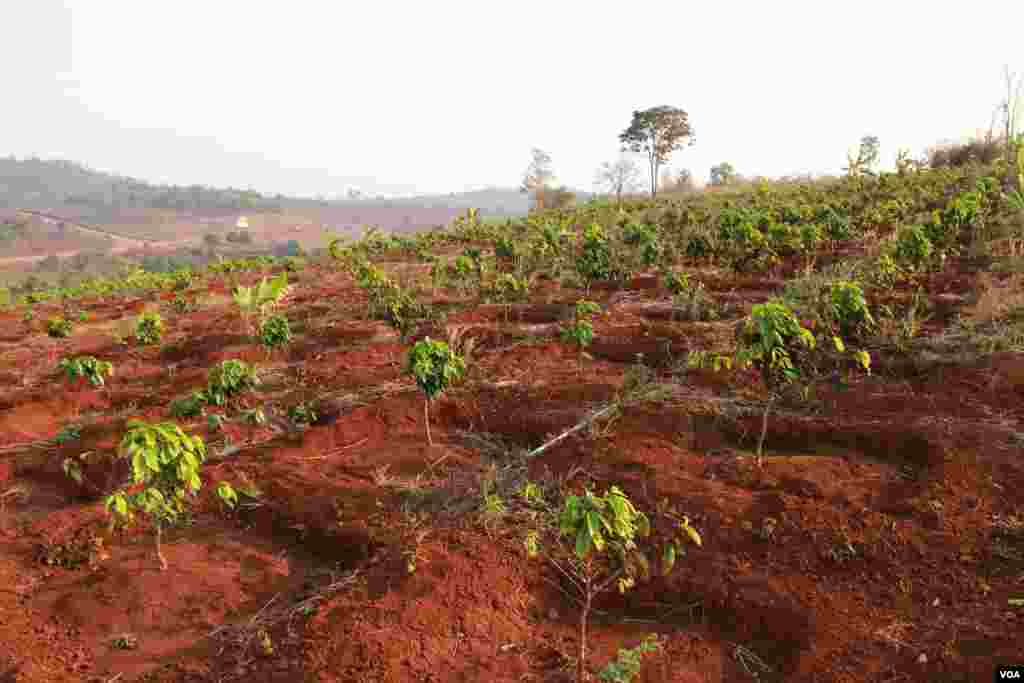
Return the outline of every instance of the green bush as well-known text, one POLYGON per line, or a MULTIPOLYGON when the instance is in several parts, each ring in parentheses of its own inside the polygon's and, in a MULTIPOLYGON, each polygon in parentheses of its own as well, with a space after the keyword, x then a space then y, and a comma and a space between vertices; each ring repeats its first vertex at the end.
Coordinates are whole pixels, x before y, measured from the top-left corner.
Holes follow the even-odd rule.
POLYGON ((172 417, 184 418, 195 417, 201 415, 203 411, 203 407, 206 403, 205 392, 201 391, 197 391, 188 396, 173 400, 169 406, 169 412, 172 417))
POLYGON ((576 260, 576 270, 587 284, 588 288, 592 281, 610 279, 616 274, 612 262, 612 254, 610 245, 607 237, 600 225, 594 223, 584 230, 581 251, 576 260))
POLYGON ((258 373, 255 367, 236 359, 224 360, 209 373, 207 387, 204 393, 204 398, 207 403, 218 406, 226 405, 227 400, 243 392, 257 387, 259 383, 258 373))
POLYGON ((910 264, 914 268, 919 268, 926 264, 935 252, 934 245, 927 235, 925 228, 919 224, 914 226, 905 228, 899 231, 893 254, 897 261, 910 264))
POLYGON ((162 316, 156 312, 146 312, 139 316, 136 323, 135 330, 135 338, 138 344, 143 345, 151 345, 159 343, 162 338, 164 330, 164 322, 162 316))
POLYGON ((262 346, 269 350, 281 348, 288 344, 292 339, 292 333, 288 319, 282 315, 275 315, 267 318, 263 323, 260 329, 259 339, 262 346))
POLYGON ((81 356, 73 358, 65 358, 61 360, 58 366, 60 370, 64 370, 69 380, 74 380, 84 376, 94 387, 101 387, 105 385, 105 376, 113 375, 113 365, 109 362, 101 361, 92 356, 81 356))
POLYGON ((61 317, 53 317, 48 320, 47 325, 47 333, 50 337, 57 338, 65 338, 71 335, 73 326, 71 322, 61 317))
POLYGON ((836 326, 840 337, 862 339, 876 329, 876 322, 871 314, 862 289, 857 282, 839 280, 831 283, 828 292, 827 307, 829 318, 836 326))

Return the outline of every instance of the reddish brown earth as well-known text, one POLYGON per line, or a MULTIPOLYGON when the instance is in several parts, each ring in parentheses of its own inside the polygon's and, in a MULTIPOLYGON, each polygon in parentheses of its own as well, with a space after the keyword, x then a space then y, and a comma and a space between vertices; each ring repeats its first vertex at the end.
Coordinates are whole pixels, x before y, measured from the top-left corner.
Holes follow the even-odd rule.
MULTIPOLYGON (((347 274, 318 265, 302 272, 288 314, 300 330, 290 348, 270 358, 247 340, 237 316, 223 303, 180 317, 167 310, 168 332, 161 348, 117 344, 102 325, 133 314, 149 300, 85 303, 91 319, 68 340, 50 340, 39 330, 56 305, 39 305, 33 329, 15 311, 0 316, 0 681, 47 683, 69 681, 434 681, 565 681, 575 652, 578 608, 551 567, 525 556, 517 517, 485 527, 477 514, 482 481, 493 463, 508 477, 621 486, 642 510, 667 500, 689 516, 706 541, 671 575, 598 600, 589 638, 593 671, 649 632, 665 636, 665 650, 646 659, 640 681, 991 681, 994 662, 1024 653, 1024 614, 1007 601, 1024 593, 1024 357, 1001 353, 969 363, 913 366, 893 357, 844 390, 822 388, 818 410, 783 409, 770 418, 763 469, 750 458, 760 426, 759 387, 747 374, 686 370, 685 352, 696 349, 728 350, 741 309, 718 323, 645 318, 644 305, 667 301, 667 294, 642 280, 625 292, 594 290, 590 295, 606 304, 589 357, 582 357, 556 337, 561 314, 549 304, 572 303, 582 292, 541 288, 534 309, 517 309, 508 322, 486 305, 453 310, 445 324, 477 340, 465 382, 439 400, 432 413, 435 447, 424 442, 422 399, 402 369, 408 348, 385 325, 361 319, 366 300, 347 274), (165 540, 169 571, 159 571, 147 528, 111 535, 97 494, 120 473, 108 465, 90 467, 85 486, 62 474, 63 458, 112 451, 128 418, 166 419, 168 402, 202 386, 212 364, 231 357, 260 362, 267 380, 243 405, 283 408, 314 397, 358 395, 331 423, 277 436, 270 427, 226 426, 231 443, 256 442, 205 466, 203 505, 165 540), (616 394, 638 353, 644 353, 668 395, 626 408, 615 421, 576 434, 529 462, 514 455, 575 424, 616 394), (53 370, 60 356, 90 352, 114 363, 117 372, 103 390, 67 385, 53 370), (254 483, 262 493, 254 506, 227 513, 211 493, 219 480, 254 483), (74 422, 84 425, 77 440, 28 448, 74 422)), ((705 278, 712 294, 750 304, 780 290, 782 280, 732 277, 717 272, 705 278)), ((971 293, 973 278, 967 271, 927 282, 929 294, 971 293)), ((186 425, 219 452, 224 440, 198 418, 186 425)))

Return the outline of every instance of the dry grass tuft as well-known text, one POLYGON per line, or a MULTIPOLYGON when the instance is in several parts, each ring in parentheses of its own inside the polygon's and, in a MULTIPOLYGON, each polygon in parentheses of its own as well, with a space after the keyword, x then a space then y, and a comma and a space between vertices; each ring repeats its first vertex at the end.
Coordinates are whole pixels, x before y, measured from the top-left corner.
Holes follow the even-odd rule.
POLYGON ((967 307, 964 313, 966 318, 975 323, 983 324, 1005 319, 1011 316, 1015 311, 1024 309, 1024 275, 1016 274, 1002 282, 996 282, 988 273, 984 273, 979 277, 978 286, 978 300, 971 306, 967 307))

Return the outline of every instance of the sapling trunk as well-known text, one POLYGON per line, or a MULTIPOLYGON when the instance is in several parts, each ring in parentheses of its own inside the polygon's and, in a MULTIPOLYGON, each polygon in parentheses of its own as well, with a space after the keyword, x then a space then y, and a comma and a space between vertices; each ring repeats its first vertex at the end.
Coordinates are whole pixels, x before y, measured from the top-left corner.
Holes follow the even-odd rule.
POLYGON ((762 416, 761 432, 758 442, 756 457, 758 467, 761 467, 763 463, 763 448, 767 430, 769 413, 772 404, 773 398, 769 398, 765 405, 765 409, 762 416))
POLYGON ((156 553, 161 567, 161 571, 167 571, 168 565, 162 551, 162 525, 158 522, 156 525, 155 537, 156 553))
POLYGON ((584 683, 588 678, 586 671, 586 662, 589 613, 592 608, 593 598, 608 589, 623 574, 622 570, 616 571, 599 584, 594 586, 594 568, 591 560, 586 560, 581 573, 583 580, 583 601, 580 619, 577 670, 576 683, 584 683))
POLYGON ((424 418, 427 440, 429 446, 433 446, 432 438, 430 428, 429 410, 430 402, 429 398, 424 401, 424 418))
POLYGON ((585 585, 584 600, 581 613, 579 631, 578 659, 577 664, 577 683, 585 683, 586 679, 586 670, 585 668, 589 613, 591 610, 593 595, 592 588, 592 579, 588 571, 585 585))

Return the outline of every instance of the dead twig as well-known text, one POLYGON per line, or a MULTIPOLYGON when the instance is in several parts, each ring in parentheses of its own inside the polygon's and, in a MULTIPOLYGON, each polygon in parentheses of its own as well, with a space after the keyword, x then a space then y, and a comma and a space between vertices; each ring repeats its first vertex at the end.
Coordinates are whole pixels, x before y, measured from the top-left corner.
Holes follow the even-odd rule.
POLYGON ((541 446, 527 453, 524 457, 529 458, 536 457, 563 440, 569 436, 585 428, 595 420, 609 413, 618 408, 618 403, 614 403, 593 413, 582 421, 541 446))
POLYGON ((325 455, 302 458, 303 461, 307 461, 324 460, 356 447, 368 441, 370 437, 365 437, 360 440, 329 452, 325 455))

